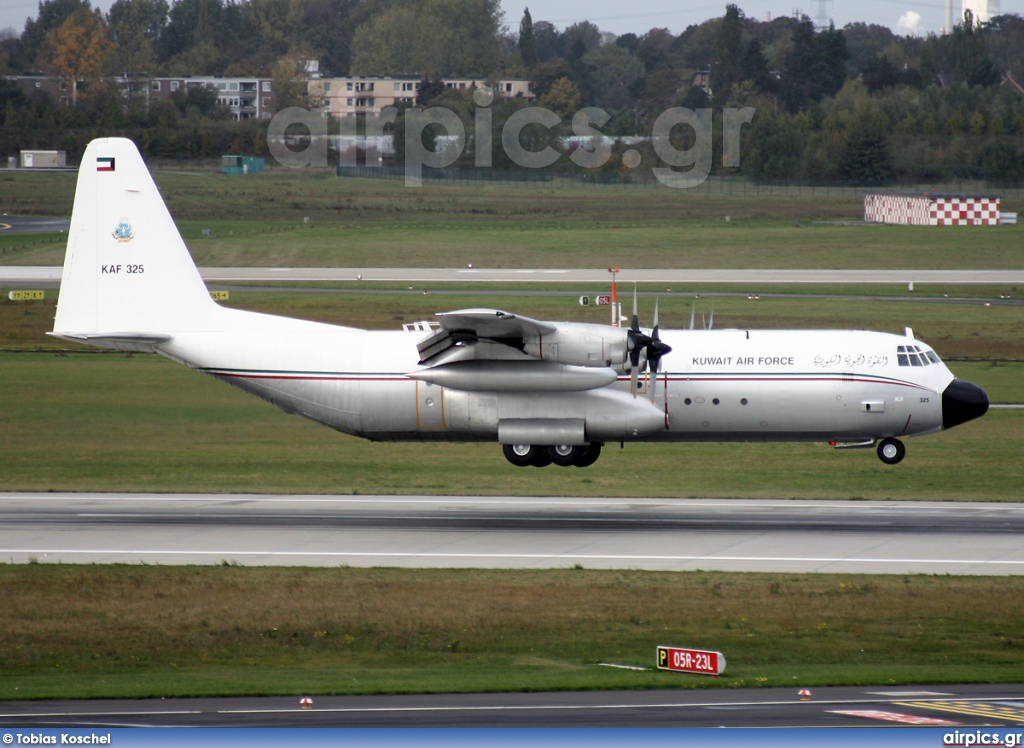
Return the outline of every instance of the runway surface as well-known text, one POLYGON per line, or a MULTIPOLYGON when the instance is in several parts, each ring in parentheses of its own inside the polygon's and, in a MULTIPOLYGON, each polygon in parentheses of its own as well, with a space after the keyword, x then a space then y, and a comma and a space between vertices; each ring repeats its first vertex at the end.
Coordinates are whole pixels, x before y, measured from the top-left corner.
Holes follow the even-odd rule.
POLYGON ((542 498, 502 497, 53 494, 0 493, 0 560, 11 562, 213 564, 236 562, 243 565, 390 566, 417 568, 566 568, 578 564, 588 568, 623 569, 889 573, 1018 574, 1024 572, 1024 503, 857 502, 774 500, 542 498))
POLYGON ((564 693, 451 694, 380 696, 313 696, 313 707, 301 709, 298 697, 8 702, 0 705, 0 727, 140 727, 144 726, 215 727, 788 727, 890 727, 902 724, 942 726, 1000 726, 1015 734, 1024 732, 1024 684, 814 688, 808 701, 800 700, 798 683, 787 689, 729 689, 564 693))
MULTIPOLYGON (((675 283, 828 284, 992 284, 1003 285, 1024 283, 1024 270, 839 270, 817 269, 789 270, 757 269, 623 269, 617 276, 619 283, 675 283)), ((349 281, 465 283, 470 282, 506 283, 525 282, 595 283, 605 286, 611 281, 607 269, 490 269, 464 268, 217 268, 200 268, 201 275, 207 283, 228 282, 338 282, 349 281)), ((45 266, 0 266, 0 284, 16 283, 54 286, 59 284, 62 268, 45 266)))

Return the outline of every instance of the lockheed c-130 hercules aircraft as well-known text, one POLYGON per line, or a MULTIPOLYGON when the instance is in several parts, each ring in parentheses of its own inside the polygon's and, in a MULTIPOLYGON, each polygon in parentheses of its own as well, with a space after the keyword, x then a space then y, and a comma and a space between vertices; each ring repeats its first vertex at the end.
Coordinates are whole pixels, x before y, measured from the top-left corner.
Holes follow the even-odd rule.
POLYGON ((726 441, 818 441, 840 448, 875 447, 883 462, 895 465, 905 457, 901 438, 939 432, 983 415, 989 406, 983 389, 954 377, 932 349, 907 330, 903 336, 863 331, 659 330, 656 306, 651 329, 641 329, 635 311, 629 328, 584 323, 539 321, 496 310, 474 309, 439 314, 436 330, 371 331, 220 307, 211 297, 135 145, 127 139, 99 139, 87 146, 80 169, 53 335, 75 342, 129 351, 158 353, 338 431, 379 441, 490 441, 500 443, 508 460, 518 466, 591 465, 607 442, 726 441))

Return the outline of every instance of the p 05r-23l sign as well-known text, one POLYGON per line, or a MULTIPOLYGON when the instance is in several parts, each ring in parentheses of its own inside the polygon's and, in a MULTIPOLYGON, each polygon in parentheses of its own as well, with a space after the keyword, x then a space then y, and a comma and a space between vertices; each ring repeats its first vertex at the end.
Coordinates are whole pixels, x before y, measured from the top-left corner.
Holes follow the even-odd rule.
POLYGON ((718 652, 679 648, 664 646, 658 646, 656 650, 656 663, 658 669, 671 671, 718 676, 723 673, 726 665, 724 654, 718 652))

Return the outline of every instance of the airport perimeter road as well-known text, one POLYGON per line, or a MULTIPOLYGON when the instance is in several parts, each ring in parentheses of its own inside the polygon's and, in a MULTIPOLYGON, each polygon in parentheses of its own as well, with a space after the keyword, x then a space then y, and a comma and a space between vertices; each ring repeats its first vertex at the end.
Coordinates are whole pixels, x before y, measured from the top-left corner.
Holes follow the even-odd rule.
MULTIPOLYGON (((89 728, 163 726, 194 727, 618 727, 893 727, 902 724, 941 727, 1001 727, 1000 734, 1024 732, 1024 686, 1017 684, 814 688, 806 702, 799 697, 799 683, 790 688, 669 690, 650 691, 405 695, 383 696, 312 696, 314 704, 308 709, 301 708, 297 697, 7 702, 0 705, 0 726, 89 728)), ((691 680, 699 676, 679 676, 691 680)))
POLYGON ((934 573, 1007 575, 1024 573, 1024 503, 859 502, 773 500, 542 498, 503 497, 57 494, 0 493, 0 558, 7 562, 201 564, 236 562, 244 565, 385 566, 420 568, 566 568, 680 570, 883 573, 934 573))
MULTIPOLYGON (((504 283, 527 282, 592 283, 607 286, 611 277, 606 269, 486 269, 464 268, 200 268, 201 276, 209 283, 244 282, 272 283, 370 281, 424 283, 460 283, 475 282, 504 283)), ((624 269, 616 276, 619 282, 694 284, 704 283, 801 284, 971 284, 1024 284, 1024 270, 823 270, 721 269, 624 269)), ((61 267, 0 266, 0 284, 32 284, 54 287, 60 283, 61 267)))

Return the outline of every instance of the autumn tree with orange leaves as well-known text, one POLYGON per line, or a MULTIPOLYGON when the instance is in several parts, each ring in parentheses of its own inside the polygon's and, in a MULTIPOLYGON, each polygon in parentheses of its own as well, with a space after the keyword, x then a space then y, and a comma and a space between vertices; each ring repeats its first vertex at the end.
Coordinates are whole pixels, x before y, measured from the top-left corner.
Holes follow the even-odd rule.
POLYGON ((71 14, 62 25, 47 34, 41 53, 43 65, 58 76, 71 92, 71 104, 77 103, 80 82, 94 82, 103 79, 104 65, 112 46, 109 40, 105 21, 100 14, 91 12, 86 8, 81 8, 71 14))

